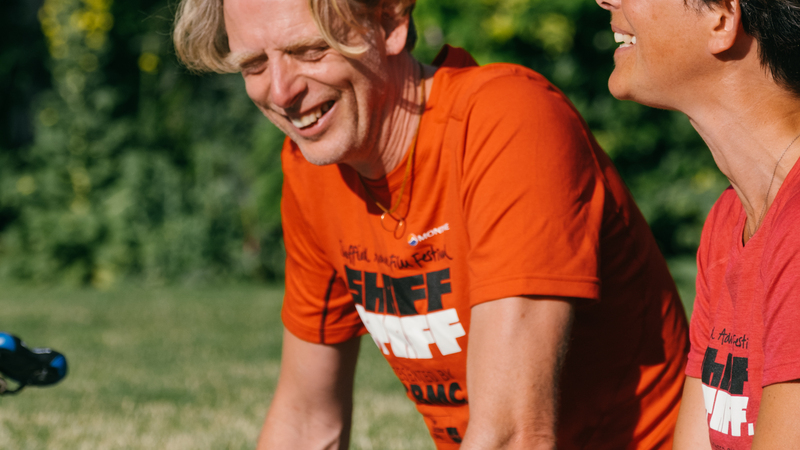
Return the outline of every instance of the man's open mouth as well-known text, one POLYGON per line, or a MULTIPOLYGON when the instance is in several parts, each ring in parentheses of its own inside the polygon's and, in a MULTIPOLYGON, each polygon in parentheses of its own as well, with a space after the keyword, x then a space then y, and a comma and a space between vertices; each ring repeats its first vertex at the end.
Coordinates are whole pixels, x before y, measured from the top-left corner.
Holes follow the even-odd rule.
POLYGON ((299 129, 303 129, 311 126, 314 124, 331 109, 335 102, 332 100, 322 104, 321 106, 303 115, 303 116, 294 118, 290 117, 289 119, 293 125, 299 129))

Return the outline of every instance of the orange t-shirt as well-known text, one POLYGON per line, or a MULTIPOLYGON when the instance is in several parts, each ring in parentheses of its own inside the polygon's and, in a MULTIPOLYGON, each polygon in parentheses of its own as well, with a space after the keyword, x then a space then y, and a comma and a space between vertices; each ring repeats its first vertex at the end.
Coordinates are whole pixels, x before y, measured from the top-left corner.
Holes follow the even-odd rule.
MULTIPOLYGON (((607 156, 601 151, 570 101, 539 74, 517 65, 499 64, 477 67, 465 51, 447 47, 437 70, 419 130, 413 173, 397 213, 406 214, 406 228, 395 234, 381 226, 381 211, 367 194, 356 172, 349 165, 314 166, 306 161, 294 143, 287 139, 282 156, 285 176, 282 209, 287 258, 286 293, 282 315, 285 326, 298 338, 317 343, 338 343, 369 332, 424 417, 439 450, 458 448, 468 422, 468 387, 465 379, 471 306, 509 296, 536 295, 580 298, 562 378, 558 437, 560 449, 669 448, 680 397, 688 342, 685 316, 674 285, 648 227, 607 156)), ((404 162, 380 181, 366 181, 371 193, 385 205, 394 205, 406 172, 404 162)), ((389 217, 384 224, 391 231, 396 223, 389 217)))

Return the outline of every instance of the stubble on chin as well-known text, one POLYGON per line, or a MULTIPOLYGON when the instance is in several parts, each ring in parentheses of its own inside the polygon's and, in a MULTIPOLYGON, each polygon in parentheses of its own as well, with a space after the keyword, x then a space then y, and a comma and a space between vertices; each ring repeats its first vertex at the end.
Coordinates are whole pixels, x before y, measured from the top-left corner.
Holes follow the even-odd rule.
POLYGON ((305 159, 310 163, 317 166, 325 166, 340 163, 342 158, 341 152, 331 151, 325 151, 315 152, 305 146, 298 143, 298 146, 305 159))
POLYGON ((347 163, 348 157, 352 158, 353 151, 352 147, 354 143, 344 139, 337 138, 336 133, 327 133, 316 140, 312 140, 300 138, 294 138, 291 134, 287 135, 296 143, 305 159, 310 163, 319 166, 323 166, 343 163, 347 163))

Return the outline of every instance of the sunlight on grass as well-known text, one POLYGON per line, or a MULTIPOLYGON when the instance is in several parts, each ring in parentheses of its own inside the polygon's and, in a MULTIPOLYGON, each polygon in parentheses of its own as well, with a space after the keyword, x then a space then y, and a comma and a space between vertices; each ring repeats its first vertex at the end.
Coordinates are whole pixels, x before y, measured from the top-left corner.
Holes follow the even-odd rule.
MULTIPOLYGON (((253 449, 279 373, 281 333, 280 311, 282 288, 249 285, 214 288, 123 289, 111 292, 0 286, 1 330, 19 335, 31 346, 50 346, 68 355, 70 374, 60 386, 42 389, 28 388, 16 397, 0 397, 0 449, 30 450, 117 449, 253 449)), ((423 421, 369 335, 364 337, 358 365, 351 446, 355 450, 430 450, 434 448, 423 421)), ((696 272, 692 259, 669 262, 689 312, 693 298, 693 278, 696 272)))
MULTIPOLYGON (((278 376, 281 338, 280 309, 282 289, 242 285, 207 289, 175 288, 150 290, 131 288, 110 292, 1 286, 0 301, 3 311, 0 329, 20 336, 31 346, 50 346, 68 355, 70 373, 61 385, 43 389, 27 388, 19 396, 0 398, 0 449, 253 449, 278 376)), ((434 449, 423 422, 370 338, 365 336, 357 374, 352 449, 434 449)))

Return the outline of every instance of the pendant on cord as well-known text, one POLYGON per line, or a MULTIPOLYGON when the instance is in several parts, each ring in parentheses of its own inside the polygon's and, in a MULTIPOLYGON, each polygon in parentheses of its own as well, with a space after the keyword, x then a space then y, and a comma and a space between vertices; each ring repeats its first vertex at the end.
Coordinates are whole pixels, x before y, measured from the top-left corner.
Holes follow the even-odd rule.
POLYGON ((377 200, 365 183, 360 173, 356 172, 366 194, 383 212, 380 217, 381 225, 384 230, 392 233, 395 239, 399 239, 403 237, 406 226, 405 218, 408 214, 410 209, 410 197, 408 206, 405 217, 397 218, 393 214, 400 206, 407 183, 411 177, 413 170, 413 160, 422 119, 422 116, 425 110, 425 98, 426 100, 425 87, 424 68, 420 62, 420 92, 421 90, 419 116, 416 130, 413 136, 408 153, 406 157, 406 168, 399 194, 395 203, 391 208, 387 208, 377 200), (387 215, 397 222, 393 229, 389 228, 385 225, 385 219, 387 215))
POLYGON ((380 215, 381 220, 381 224, 382 228, 386 231, 392 232, 395 239, 400 239, 404 234, 405 226, 406 222, 405 222, 404 218, 395 218, 391 213, 385 212, 380 215), (385 224, 385 217, 388 215, 397 222, 394 229, 387 228, 385 224))

